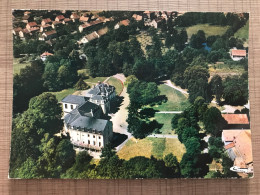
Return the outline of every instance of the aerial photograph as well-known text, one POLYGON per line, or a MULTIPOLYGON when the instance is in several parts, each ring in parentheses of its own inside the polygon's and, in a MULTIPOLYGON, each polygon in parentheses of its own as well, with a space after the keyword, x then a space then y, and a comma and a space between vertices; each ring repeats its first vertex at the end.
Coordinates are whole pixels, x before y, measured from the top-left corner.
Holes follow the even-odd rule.
POLYGON ((12 15, 13 26, 12 30, 13 40, 13 104, 9 178, 35 179, 48 178, 75 179, 125 179, 148 178, 253 178, 253 163, 250 121, 250 111, 248 76, 249 13, 156 11, 60 10, 13 10, 12 15))

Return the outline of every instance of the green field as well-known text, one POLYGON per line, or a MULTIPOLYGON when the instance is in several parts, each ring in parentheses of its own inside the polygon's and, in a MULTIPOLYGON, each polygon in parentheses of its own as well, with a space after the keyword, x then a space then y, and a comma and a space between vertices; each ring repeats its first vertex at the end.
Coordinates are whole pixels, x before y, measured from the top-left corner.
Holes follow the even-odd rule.
POLYGON ((83 77, 89 77, 83 80, 91 86, 93 84, 97 84, 99 81, 102 82, 108 77, 93 77, 89 76, 89 70, 87 69, 80 69, 79 71, 78 69, 78 74, 81 75, 85 76, 83 77))
POLYGON ((171 121, 175 114, 171 114, 167 113, 169 114, 159 113, 155 113, 155 119, 158 123, 163 124, 162 128, 160 130, 161 133, 164 134, 172 134, 172 132, 171 121))
POLYGON ((28 61, 22 62, 24 63, 19 63, 19 59, 21 58, 14 58, 13 61, 13 74, 19 74, 21 69, 27 67, 25 66, 30 66, 31 64, 32 63, 28 61))
POLYGON ((180 92, 166 85, 162 84, 160 86, 159 84, 160 95, 164 95, 168 98, 167 102, 163 103, 160 105, 156 105, 153 107, 155 110, 162 111, 181 111, 185 109, 185 108, 189 106, 189 103, 187 97, 180 92))
POLYGON ((72 88, 68 89, 65 89, 61 91, 57 92, 52 92, 52 95, 53 93, 56 97, 58 101, 60 101, 65 97, 68 95, 72 94, 77 91, 76 89, 72 88))
POLYGON ((234 35, 236 37, 241 39, 245 39, 248 40, 249 34, 249 21, 247 21, 246 25, 239 29, 234 35))
POLYGON ((149 138, 141 139, 137 139, 131 138, 125 145, 117 154, 118 154, 119 158, 123 159, 128 160, 131 158, 138 156, 144 156, 148 158, 150 158, 152 154, 156 159, 161 159, 166 155, 170 153, 173 153, 177 158, 179 162, 181 161, 182 157, 186 150, 184 145, 180 143, 178 139, 176 138, 153 138, 147 137, 149 138))
POLYGON ((108 84, 113 86, 117 89, 116 90, 117 95, 121 95, 119 94, 121 93, 123 89, 123 85, 122 85, 121 81, 113 77, 110 77, 108 81, 107 82, 108 84))
POLYGON ((205 33, 206 37, 214 35, 222 35, 228 30, 229 26, 220 26, 216 25, 202 24, 196 24, 198 25, 191 26, 186 28, 187 34, 188 34, 188 38, 191 38, 192 35, 197 33, 199 30, 203 30, 205 33))

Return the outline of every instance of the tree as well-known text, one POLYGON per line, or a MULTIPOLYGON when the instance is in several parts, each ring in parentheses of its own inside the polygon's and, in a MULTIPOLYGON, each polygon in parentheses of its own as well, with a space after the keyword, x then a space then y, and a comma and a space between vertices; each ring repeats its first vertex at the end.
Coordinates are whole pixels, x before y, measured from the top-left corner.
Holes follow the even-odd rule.
POLYGON ((78 82, 74 85, 74 88, 78 90, 85 90, 90 88, 90 86, 85 82, 84 81, 82 78, 83 77, 81 77, 78 82))
POLYGON ((216 101, 219 103, 220 103, 223 92, 223 88, 222 81, 221 77, 218 75, 214 75, 211 80, 209 84, 212 92, 216 97, 216 101))
POLYGON ((235 106, 239 105, 243 105, 247 103, 248 99, 248 83, 247 79, 243 79, 243 78, 236 76, 234 76, 230 77, 230 76, 226 78, 223 83, 224 88, 223 93, 223 98, 225 99, 225 103, 231 105, 235 106))
POLYGON ((179 163, 176 157, 177 156, 175 156, 171 153, 169 154, 167 154, 164 158, 164 160, 163 158, 166 167, 170 168, 170 173, 168 174, 172 176, 170 177, 179 177, 180 175, 180 170, 179 163))
POLYGON ((18 170, 18 174, 15 176, 14 177, 18 178, 29 179, 34 178, 38 178, 38 174, 37 172, 38 170, 36 161, 30 157, 22 164, 22 165, 18 170))
POLYGON ((220 137, 210 137, 208 142, 209 144, 209 154, 212 158, 217 159, 221 158, 221 156, 223 152, 223 147, 224 145, 220 137))
POLYGON ((211 135, 217 137, 221 136, 221 132, 223 129, 223 128, 227 123, 223 117, 222 116, 220 110, 215 107, 210 107, 205 113, 203 118, 203 122, 205 127, 206 132, 211 135))
POLYGON ((190 43, 191 47, 198 49, 200 49, 204 46, 202 44, 206 42, 205 32, 201 30, 200 30, 196 33, 198 34, 194 34, 191 36, 190 43))
POLYGON ((184 75, 184 79, 185 87, 187 87, 189 94, 189 101, 193 103, 195 99, 199 96, 201 96, 207 101, 205 102, 210 102, 212 98, 211 92, 208 83, 209 74, 207 69, 201 66, 192 66, 194 67, 189 67, 185 70, 184 75))
POLYGON ((41 60, 36 60, 31 63, 31 66, 27 66, 21 70, 19 75, 17 74, 14 75, 13 92, 13 100, 14 104, 13 109, 14 109, 14 113, 22 112, 28 108, 28 104, 30 99, 31 98, 42 93, 45 89, 43 86, 43 82, 42 77, 44 69, 44 65, 41 60))

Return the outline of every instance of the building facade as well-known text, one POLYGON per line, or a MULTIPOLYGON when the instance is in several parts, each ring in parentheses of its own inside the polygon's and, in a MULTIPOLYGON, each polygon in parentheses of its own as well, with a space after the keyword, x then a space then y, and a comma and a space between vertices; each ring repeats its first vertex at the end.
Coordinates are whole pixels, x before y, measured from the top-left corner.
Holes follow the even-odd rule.
POLYGON ((85 92, 82 96, 74 95, 69 95, 64 98, 61 102, 64 114, 64 133, 69 133, 71 142, 76 148, 86 149, 84 150, 90 151, 90 154, 94 152, 100 152, 104 146, 112 140, 113 136, 113 126, 111 121, 104 119, 104 117, 109 113, 110 109, 110 102, 116 95, 115 91, 115 87, 109 85, 104 83, 99 83, 89 90, 85 91, 85 92))

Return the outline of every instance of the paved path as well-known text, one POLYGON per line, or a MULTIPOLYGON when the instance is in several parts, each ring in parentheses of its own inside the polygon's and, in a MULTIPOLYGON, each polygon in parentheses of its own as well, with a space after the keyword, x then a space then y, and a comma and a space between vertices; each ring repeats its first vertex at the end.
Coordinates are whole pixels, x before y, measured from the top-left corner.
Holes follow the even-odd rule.
POLYGON ((106 83, 110 78, 111 77, 107 77, 103 82, 104 83, 106 83))
POLYGON ((165 86, 166 85, 177 90, 186 95, 188 95, 190 94, 186 91, 182 89, 181 88, 174 85, 172 83, 170 80, 163 81, 165 82, 165 86))
POLYGON ((155 113, 169 114, 180 114, 184 111, 160 111, 158 112, 155 113))
POLYGON ((174 139, 178 138, 178 135, 172 135, 158 134, 152 134, 146 137, 148 137, 162 138, 174 138, 174 139))

